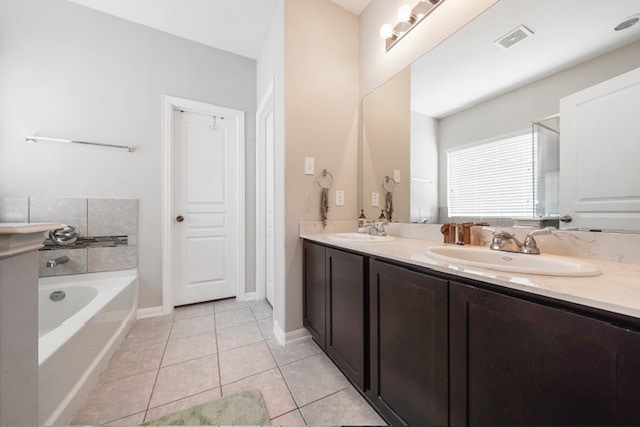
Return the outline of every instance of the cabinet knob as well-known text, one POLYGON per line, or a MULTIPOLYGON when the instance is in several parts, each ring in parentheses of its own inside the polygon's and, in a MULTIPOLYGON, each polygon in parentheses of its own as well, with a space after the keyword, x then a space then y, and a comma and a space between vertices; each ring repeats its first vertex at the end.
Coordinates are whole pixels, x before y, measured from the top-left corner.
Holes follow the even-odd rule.
POLYGON ((177 222, 182 223, 184 221, 184 217, 182 215, 178 215, 180 216, 177 216, 176 220, 177 222))
POLYGON ((565 215, 559 218, 561 222, 569 223, 573 221, 573 217, 569 215, 565 215))

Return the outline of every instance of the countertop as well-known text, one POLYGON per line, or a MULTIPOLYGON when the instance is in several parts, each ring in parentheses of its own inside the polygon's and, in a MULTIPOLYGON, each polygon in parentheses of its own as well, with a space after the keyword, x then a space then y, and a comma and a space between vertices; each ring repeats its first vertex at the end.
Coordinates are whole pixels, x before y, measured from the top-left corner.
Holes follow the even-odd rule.
POLYGON ((632 317, 640 318, 640 264, 628 264, 590 259, 580 259, 595 265, 602 271, 602 275, 591 277, 562 277, 509 273, 443 262, 430 257, 426 254, 426 249, 432 246, 442 246, 443 242, 396 237, 392 242, 361 243, 332 240, 329 234, 302 234, 301 238, 323 244, 426 268, 441 272, 517 290, 578 304, 632 317))

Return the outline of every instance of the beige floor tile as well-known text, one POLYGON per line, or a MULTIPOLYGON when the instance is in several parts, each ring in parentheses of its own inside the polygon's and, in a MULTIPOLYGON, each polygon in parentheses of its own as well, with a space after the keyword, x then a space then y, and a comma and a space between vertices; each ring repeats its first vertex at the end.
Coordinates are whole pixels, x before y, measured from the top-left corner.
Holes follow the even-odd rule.
POLYGON ((156 370, 104 384, 97 385, 90 393, 78 412, 71 421, 70 425, 81 425, 102 424, 133 415, 146 410, 156 377, 156 370))
POLYGON ((270 304, 265 301, 250 306, 255 318, 258 320, 271 317, 273 316, 273 310, 270 304))
POLYGON ((274 418, 296 409, 296 405, 278 369, 274 369, 261 373, 221 387, 224 397, 245 391, 260 391, 265 401, 268 412, 270 418, 274 418))
POLYGON ((248 307, 249 303, 245 301, 238 301, 234 298, 230 299, 227 299, 214 302, 214 310, 216 314, 221 313, 232 311, 248 307))
POLYGON ((348 380, 328 358, 325 354, 319 354, 317 355, 288 364, 281 367, 282 372, 292 394, 299 407, 303 406, 309 403, 341 390, 349 386, 348 380))
POLYGON ((248 308, 242 308, 237 310, 220 313, 215 315, 216 319, 216 328, 219 330, 239 325, 245 323, 252 322, 256 321, 250 309, 248 308))
POLYGON ((256 322, 247 323, 217 331, 218 343, 218 350, 221 352, 227 350, 262 341, 264 340, 261 332, 256 322))
POLYGON ((182 320, 175 321, 171 333, 170 340, 172 341, 178 339, 202 334, 215 331, 215 316, 210 315, 208 316, 203 316, 182 320))
POLYGON ((360 426, 364 425, 369 426, 386 426, 386 424, 359 393, 352 386, 337 393, 305 406, 300 409, 306 421, 311 425, 334 425, 349 426, 353 425, 360 426))
POLYGON ((121 346, 121 350, 127 350, 166 343, 172 327, 172 323, 165 323, 141 329, 132 329, 123 342, 121 346))
POLYGON ((275 362, 268 348, 267 343, 263 342, 256 343, 219 353, 220 369, 222 384, 228 384, 252 375, 269 370, 276 367, 275 362))
POLYGON ((273 318, 265 318, 267 319, 262 319, 257 322, 259 327, 262 331, 263 335, 266 340, 274 338, 273 329, 273 318))
POLYGON ((173 365, 160 369, 151 400, 150 407, 156 407, 208 390, 219 387, 220 383, 219 381, 217 355, 213 355, 173 365))
POLYGON ((182 320, 190 318, 209 315, 213 315, 213 305, 212 301, 207 303, 197 304, 179 307, 175 307, 175 320, 182 320))
POLYGON ((213 400, 219 399, 221 396, 220 388, 217 388, 178 400, 155 408, 152 408, 147 411, 145 421, 152 421, 162 417, 168 415, 203 404, 213 400))
POLYGON ((140 426, 144 421, 145 415, 144 411, 137 414, 127 417, 105 424, 103 426, 116 427, 127 427, 140 426))
POLYGON ((306 424, 300 412, 297 409, 293 411, 271 420, 271 426, 305 426, 306 424))
POLYGON ((294 362, 307 357, 312 356, 321 352, 320 348, 312 339, 308 339, 290 344, 286 346, 281 346, 274 338, 267 341, 277 364, 281 366, 290 363, 294 362))
POLYGON ((111 359, 100 379, 100 383, 106 383, 127 377, 133 375, 159 369, 160 363, 165 347, 163 343, 158 345, 129 350, 118 350, 111 359))
POLYGON ((163 367, 213 354, 217 353, 216 340, 216 335, 214 331, 210 333, 203 334, 171 341, 167 345, 162 362, 163 367))
POLYGON ((142 329, 166 323, 170 323, 174 320, 175 312, 170 314, 164 315, 151 317, 137 320, 132 327, 132 330, 142 329))

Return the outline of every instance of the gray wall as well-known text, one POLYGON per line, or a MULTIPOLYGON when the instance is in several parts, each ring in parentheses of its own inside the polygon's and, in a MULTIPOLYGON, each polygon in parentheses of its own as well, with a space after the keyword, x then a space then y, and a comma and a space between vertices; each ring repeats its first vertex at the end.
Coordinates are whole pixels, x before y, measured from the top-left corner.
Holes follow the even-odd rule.
POLYGON ((162 305, 161 257, 162 95, 170 95, 206 102, 246 112, 247 205, 247 287, 250 292, 254 285, 254 185, 253 162, 255 145, 256 61, 173 36, 61 0, 0 0, 0 165, 0 196, 34 196, 96 198, 127 198, 140 200, 139 270, 140 274, 140 308, 162 305), (55 137, 92 140, 139 147, 136 153, 90 147, 45 143, 33 145, 24 143, 24 132, 55 137))
POLYGON ((559 112, 559 99, 634 69, 640 67, 640 42, 636 42, 623 47, 490 100, 468 109, 440 120, 439 129, 439 203, 441 207, 447 206, 447 180, 446 151, 452 148, 530 128, 533 121, 559 112))

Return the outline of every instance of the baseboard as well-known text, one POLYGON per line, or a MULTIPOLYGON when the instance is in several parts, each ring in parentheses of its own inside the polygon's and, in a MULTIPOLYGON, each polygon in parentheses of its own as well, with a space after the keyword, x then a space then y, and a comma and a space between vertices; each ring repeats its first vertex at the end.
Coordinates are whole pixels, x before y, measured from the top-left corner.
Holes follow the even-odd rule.
POLYGON ((273 332, 276 339, 280 345, 285 346, 297 342, 307 340, 311 338, 311 336, 308 331, 304 328, 288 332, 284 332, 276 320, 274 320, 274 328, 273 332))
POLYGON ((247 292, 249 293, 245 293, 244 300, 247 301, 256 300, 257 298, 257 292, 247 292))
POLYGON ((158 306, 156 307, 151 307, 139 309, 137 310, 137 314, 136 319, 142 319, 146 318, 159 316, 164 314, 162 306, 158 306))

